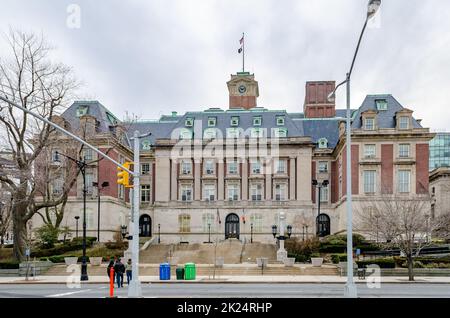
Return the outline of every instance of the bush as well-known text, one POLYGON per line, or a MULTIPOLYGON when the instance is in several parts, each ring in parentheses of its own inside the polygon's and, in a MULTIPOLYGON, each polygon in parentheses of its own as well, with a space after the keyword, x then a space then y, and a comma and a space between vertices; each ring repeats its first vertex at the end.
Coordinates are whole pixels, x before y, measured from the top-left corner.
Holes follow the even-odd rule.
POLYGON ((37 240, 42 248, 52 248, 58 241, 58 237, 60 230, 49 224, 45 224, 35 230, 37 240))
POLYGON ((392 258, 379 258, 377 259, 360 261, 356 261, 358 267, 366 267, 369 265, 373 264, 377 265, 381 268, 395 268, 396 264, 395 260, 392 258))
POLYGON ((105 243, 105 246, 109 249, 113 249, 113 250, 117 249, 119 250, 123 250, 128 248, 128 242, 122 241, 124 242, 109 242, 105 243))
MULTIPOLYGON (((70 242, 68 242, 64 244, 60 244, 52 248, 44 249, 37 249, 33 251, 32 249, 31 253, 31 257, 45 257, 64 254, 65 253, 80 250, 83 248, 82 239, 77 239, 70 242)), ((96 239, 97 238, 93 237, 86 240, 86 246, 87 248, 91 247, 96 239)))
MULTIPOLYGON (((414 263, 420 262, 421 266, 428 267, 428 265, 437 264, 446 264, 450 266, 450 256, 438 257, 434 257, 426 256, 420 257, 414 257, 414 263)), ((398 267, 408 268, 406 257, 394 257, 394 259, 398 267)), ((446 265, 444 265, 444 268, 446 268, 446 265)), ((419 267, 422 268, 424 267, 419 267)))
POLYGON ((340 262, 346 262, 347 258, 347 254, 343 253, 345 254, 333 254, 331 255, 331 259, 333 264, 338 264, 340 262))
POLYGON ((19 263, 14 261, 10 261, 8 262, 0 262, 0 269, 18 269, 19 267, 19 263))
MULTIPOLYGON (((93 245, 93 243, 97 241, 97 237, 94 237, 86 236, 86 241, 89 246, 93 245)), ((83 238, 81 237, 74 237, 71 242, 73 243, 82 244, 83 240, 83 238)))

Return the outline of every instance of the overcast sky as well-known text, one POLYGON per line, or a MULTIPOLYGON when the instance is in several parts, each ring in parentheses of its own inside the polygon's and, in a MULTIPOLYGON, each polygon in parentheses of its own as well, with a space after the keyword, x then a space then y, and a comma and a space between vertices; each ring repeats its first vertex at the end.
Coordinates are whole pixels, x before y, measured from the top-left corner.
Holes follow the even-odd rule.
MULTIPOLYGON (((9 27, 43 33, 56 50, 57 59, 73 67, 78 78, 85 83, 79 97, 99 100, 122 120, 127 110, 144 119, 155 119, 172 111, 185 112, 215 107, 228 108, 227 80, 242 67, 241 55, 237 53, 242 32, 246 33, 246 70, 254 72, 260 88, 258 105, 271 109, 285 109, 291 112, 302 112, 306 80, 343 80, 350 64, 365 17, 367 0, 161 0, 120 1, 0 0, 0 24, 2 33, 6 33, 9 27), (67 27, 68 4, 77 4, 81 10, 80 28, 67 27)), ((392 93, 404 107, 414 110, 414 117, 423 119, 422 124, 435 130, 450 130, 450 0, 383 0, 381 10, 365 33, 352 78, 352 108, 359 107, 366 94, 392 93)), ((343 89, 336 100, 338 108, 345 108, 345 97, 343 89)), ((0 49, 4 55, 5 42, 3 36, 0 40, 0 49)))

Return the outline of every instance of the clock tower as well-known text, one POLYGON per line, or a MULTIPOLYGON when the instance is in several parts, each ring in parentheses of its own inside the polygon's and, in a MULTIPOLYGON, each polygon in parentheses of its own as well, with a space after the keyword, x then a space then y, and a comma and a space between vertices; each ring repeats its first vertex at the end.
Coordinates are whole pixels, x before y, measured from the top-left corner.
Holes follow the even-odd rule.
POLYGON ((227 83, 228 88, 229 92, 229 109, 240 108, 249 109, 257 106, 256 100, 259 94, 258 82, 254 78, 254 74, 250 74, 249 72, 239 72, 235 75, 231 75, 231 79, 227 83))

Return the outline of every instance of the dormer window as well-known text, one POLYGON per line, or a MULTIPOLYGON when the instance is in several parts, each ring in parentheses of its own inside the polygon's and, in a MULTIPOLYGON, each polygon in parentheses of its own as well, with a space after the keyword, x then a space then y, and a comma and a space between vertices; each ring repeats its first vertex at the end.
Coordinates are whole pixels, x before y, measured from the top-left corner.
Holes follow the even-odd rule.
POLYGON ((276 122, 277 126, 284 126, 285 124, 285 117, 283 116, 277 116, 276 118, 276 122))
POLYGON ((399 116, 399 129, 409 129, 409 117, 405 116, 401 116, 400 118, 399 116))
POLYGON ((328 146, 328 140, 325 138, 320 138, 318 142, 318 144, 319 148, 324 149, 322 148, 327 148, 328 146))
POLYGON ((252 128, 251 131, 251 137, 254 138, 262 138, 264 137, 264 133, 263 129, 257 128, 252 128))
POLYGON ((287 129, 283 128, 273 128, 273 137, 283 138, 287 137, 287 129))
POLYGON ((367 130, 375 130, 375 119, 373 117, 369 117, 364 119, 364 129, 367 130))
POLYGON ((236 126, 240 125, 239 124, 239 117, 237 116, 233 116, 232 118, 231 116, 231 120, 230 125, 235 127, 236 126))
POLYGON ((118 120, 111 114, 107 112, 106 114, 107 116, 108 121, 113 125, 117 125, 118 124, 118 120))
POLYGON ((257 117, 253 117, 253 126, 261 126, 262 122, 262 120, 261 116, 255 116, 257 117))
POLYGON ((215 127, 216 125, 216 117, 209 117, 208 120, 208 127, 215 127))
POLYGON ((144 140, 142 143, 142 149, 145 150, 150 150, 151 146, 150 147, 150 142, 148 140, 144 140))
POLYGON ((188 127, 192 127, 194 123, 194 119, 192 118, 186 118, 185 122, 185 126, 188 127))
POLYGON ((216 129, 217 128, 207 128, 206 130, 205 128, 204 135, 204 139, 215 139, 217 134, 216 129))
POLYGON ((185 128, 180 131, 180 139, 192 139, 192 131, 188 129, 185 128))
POLYGON ((80 107, 79 105, 76 111, 76 116, 79 117, 86 115, 87 115, 88 111, 88 108, 90 108, 86 105, 81 105, 80 107))
POLYGON ((375 100, 375 102, 377 110, 381 111, 383 110, 387 110, 388 105, 386 100, 385 99, 381 99, 379 100, 375 100))

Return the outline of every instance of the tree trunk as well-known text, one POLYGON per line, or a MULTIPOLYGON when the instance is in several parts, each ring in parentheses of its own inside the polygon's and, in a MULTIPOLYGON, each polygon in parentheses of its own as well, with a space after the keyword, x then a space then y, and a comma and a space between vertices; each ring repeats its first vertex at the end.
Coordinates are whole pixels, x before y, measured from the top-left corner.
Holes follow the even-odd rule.
POLYGON ((14 240, 13 251, 14 259, 19 262, 23 260, 25 252, 26 234, 27 236, 26 220, 22 217, 23 211, 22 209, 26 209, 26 204, 20 204, 14 207, 13 214, 13 234, 14 240))
POLYGON ((414 281, 414 278, 413 259, 412 255, 407 255, 408 271, 409 281, 414 281))

